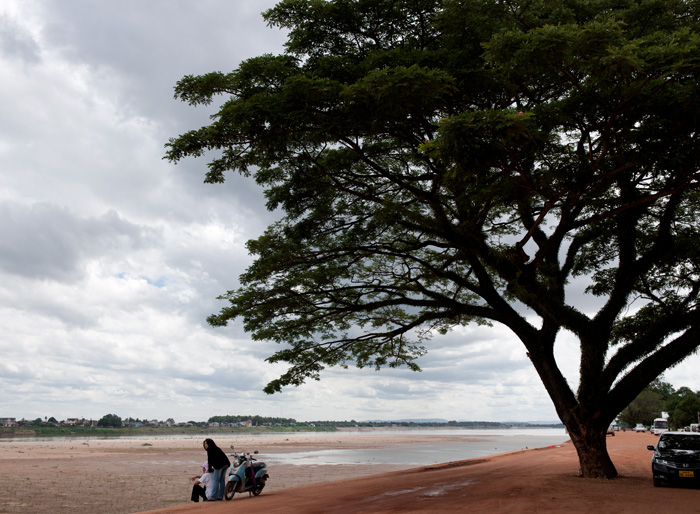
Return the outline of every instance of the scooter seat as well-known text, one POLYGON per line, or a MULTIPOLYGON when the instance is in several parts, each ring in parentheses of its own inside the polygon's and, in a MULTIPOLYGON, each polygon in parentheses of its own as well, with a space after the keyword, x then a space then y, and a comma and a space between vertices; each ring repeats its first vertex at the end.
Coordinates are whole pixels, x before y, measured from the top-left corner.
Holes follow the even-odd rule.
POLYGON ((257 472, 259 470, 267 466, 266 465, 264 462, 253 462, 253 470, 257 472))

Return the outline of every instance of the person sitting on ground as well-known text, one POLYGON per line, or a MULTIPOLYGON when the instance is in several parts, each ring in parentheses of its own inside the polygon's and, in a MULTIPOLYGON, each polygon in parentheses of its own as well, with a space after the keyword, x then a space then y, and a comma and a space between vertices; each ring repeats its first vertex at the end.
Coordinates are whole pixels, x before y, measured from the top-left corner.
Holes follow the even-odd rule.
POLYGON ((192 489, 191 500, 194 502, 199 502, 199 498, 203 498, 203 501, 211 501, 214 499, 207 496, 213 492, 213 474, 210 469, 208 462, 202 464, 203 472, 202 476, 194 476, 190 479, 195 482, 192 489))

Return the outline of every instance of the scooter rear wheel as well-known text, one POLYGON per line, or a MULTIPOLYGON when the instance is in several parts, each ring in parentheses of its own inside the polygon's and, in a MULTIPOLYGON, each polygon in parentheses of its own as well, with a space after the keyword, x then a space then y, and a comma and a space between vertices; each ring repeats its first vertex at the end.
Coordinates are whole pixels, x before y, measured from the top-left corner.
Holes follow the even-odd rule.
POLYGON ((235 492, 235 483, 231 481, 230 481, 226 483, 226 484, 224 492, 224 497, 227 501, 231 500, 234 496, 235 492))
POLYGON ((256 496, 260 495, 263 489, 265 484, 263 482, 262 484, 255 485, 257 486, 252 490, 252 494, 255 496, 256 496))

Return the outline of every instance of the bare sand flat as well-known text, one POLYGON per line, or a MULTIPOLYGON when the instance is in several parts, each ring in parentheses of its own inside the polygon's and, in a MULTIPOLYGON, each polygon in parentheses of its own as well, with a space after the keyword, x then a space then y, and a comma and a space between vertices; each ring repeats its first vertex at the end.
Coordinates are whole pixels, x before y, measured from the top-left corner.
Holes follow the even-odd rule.
MULTIPOLYGON (((10 487, 0 488, 0 514, 40 510, 54 512, 124 514, 188 503, 191 489, 190 477, 201 472, 201 463, 207 459, 202 446, 202 437, 170 438, 81 439, 44 441, 28 439, 20 441, 0 440, 0 479, 10 487)), ((378 430, 364 435, 340 432, 283 435, 215 437, 217 444, 227 450, 231 444, 242 450, 259 450, 263 459, 269 453, 278 454, 329 449, 384 448, 397 444, 408 444, 426 441, 455 440, 455 436, 420 436, 409 431, 399 435, 390 435, 378 430)), ((310 472, 316 481, 338 480, 406 468, 402 466, 335 465, 310 467, 289 465, 271 466, 272 477, 263 494, 308 483, 310 472)))
MULTIPOLYGON (((0 442, 0 476, 6 486, 0 492, 0 513, 29 512, 55 512, 120 514, 149 511, 161 514, 228 513, 242 509, 271 513, 386 513, 391 512, 550 513, 631 513, 700 512, 700 489, 653 488, 650 475, 650 453, 645 446, 656 442, 656 436, 630 432, 608 438, 609 451, 622 477, 614 480, 590 480, 577 478, 578 462, 571 443, 545 448, 531 449, 483 458, 410 469, 350 465, 312 466, 279 465, 269 469, 271 477, 265 490, 258 498, 238 494, 231 502, 189 503, 190 478, 205 457, 199 439, 144 439, 44 442, 38 441, 0 442)), ((408 432, 404 435, 375 434, 359 436, 341 433, 288 438, 284 436, 240 438, 233 439, 237 447, 275 453, 334 448, 382 448, 398 443, 422 442, 428 438, 408 432)), ((231 441, 224 437, 216 437, 217 443, 226 449, 231 441)), ((443 440, 450 441, 454 437, 446 433, 443 440)))

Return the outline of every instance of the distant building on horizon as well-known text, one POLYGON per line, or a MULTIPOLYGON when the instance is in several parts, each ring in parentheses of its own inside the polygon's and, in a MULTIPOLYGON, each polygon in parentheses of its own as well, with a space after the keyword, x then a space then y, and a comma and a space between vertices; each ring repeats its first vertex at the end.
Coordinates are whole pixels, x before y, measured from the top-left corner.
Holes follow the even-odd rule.
POLYGON ((11 418, 7 417, 9 418, 0 418, 0 426, 4 427, 8 427, 8 428, 17 426, 18 424, 16 420, 16 418, 11 418))

